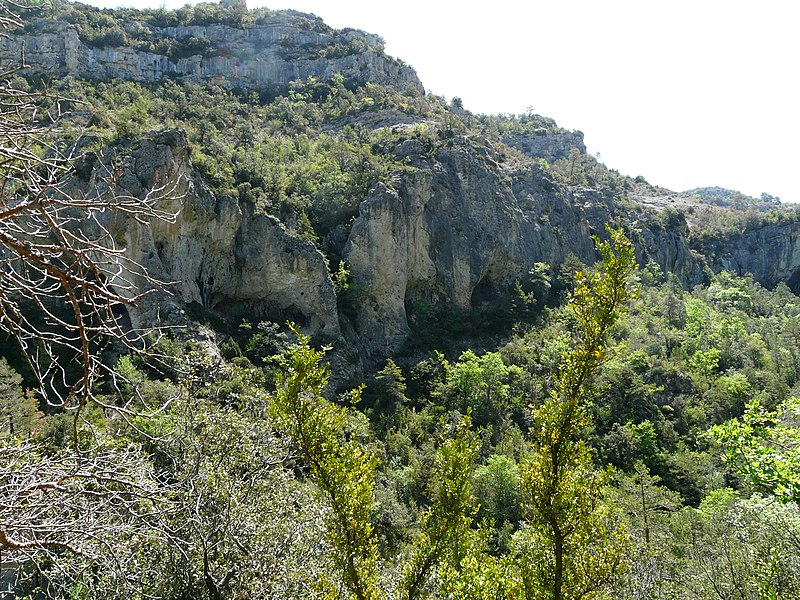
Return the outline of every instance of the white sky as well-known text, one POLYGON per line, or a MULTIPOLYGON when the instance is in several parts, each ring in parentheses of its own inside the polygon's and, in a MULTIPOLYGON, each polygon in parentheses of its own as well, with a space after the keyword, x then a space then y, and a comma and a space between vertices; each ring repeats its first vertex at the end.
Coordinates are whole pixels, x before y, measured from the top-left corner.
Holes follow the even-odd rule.
MULTIPOLYGON (((332 27, 355 27, 383 36, 388 53, 414 66, 427 90, 450 99, 458 95, 470 111, 488 113, 522 113, 529 107, 568 128, 583 130, 590 153, 600 153, 604 164, 630 176, 643 175, 649 182, 675 190, 716 185, 758 196, 765 191, 787 201, 800 201, 797 140, 800 135, 800 82, 797 75, 800 58, 799 9, 788 0, 546 0, 475 2, 443 0, 248 0, 249 7, 290 8, 316 14, 332 27)), ((97 6, 180 7, 186 0, 87 0, 97 6)))

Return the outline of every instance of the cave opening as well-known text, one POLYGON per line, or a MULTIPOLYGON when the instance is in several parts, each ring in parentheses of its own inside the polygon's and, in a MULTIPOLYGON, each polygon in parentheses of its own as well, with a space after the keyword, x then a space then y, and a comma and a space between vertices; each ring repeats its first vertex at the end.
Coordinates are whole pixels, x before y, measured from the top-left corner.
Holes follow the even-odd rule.
POLYGON ((472 310, 479 310, 484 309, 498 299, 498 293, 492 281, 484 276, 474 288, 471 295, 470 304, 472 310))
POLYGON ((791 276, 788 280, 787 284, 791 291, 796 295, 800 295, 800 270, 796 270, 791 276))

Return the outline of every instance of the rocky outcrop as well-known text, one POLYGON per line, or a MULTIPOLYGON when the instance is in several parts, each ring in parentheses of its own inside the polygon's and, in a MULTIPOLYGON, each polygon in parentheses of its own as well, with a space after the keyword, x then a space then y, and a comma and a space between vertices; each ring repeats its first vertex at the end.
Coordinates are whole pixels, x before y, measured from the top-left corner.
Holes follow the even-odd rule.
MULTIPOLYGON (((184 307, 193 304, 226 318, 235 326, 243 317, 251 321, 267 319, 283 322, 290 318, 304 326, 307 331, 329 340, 338 339, 341 335, 333 286, 324 257, 314 246, 289 232, 275 219, 247 211, 234 198, 217 198, 193 170, 188 157, 186 140, 177 132, 167 132, 151 139, 145 139, 114 163, 118 174, 114 183, 116 194, 140 198, 157 197, 157 209, 176 216, 171 220, 152 219, 149 223, 141 223, 116 215, 116 222, 105 222, 104 226, 113 233, 118 247, 125 247, 126 272, 119 280, 130 280, 139 289, 151 288, 152 284, 138 275, 135 265, 142 265, 149 276, 166 284, 131 307, 129 311, 134 327, 151 325, 160 320, 172 324, 182 324, 184 307)), ((105 156, 85 184, 86 188, 101 185, 98 174, 105 171, 103 163, 112 157, 105 156)))
POLYGON ((726 270, 741 276, 750 275, 764 286, 771 288, 781 282, 787 283, 794 293, 800 293, 800 221, 794 220, 785 223, 771 224, 751 229, 734 236, 718 246, 717 250, 711 258, 712 267, 717 271, 726 270))
POLYGON ((587 153, 583 133, 579 131, 565 131, 542 128, 531 134, 517 134, 503 138, 504 143, 519 150, 525 154, 534 158, 541 158, 551 162, 569 157, 572 150, 576 150, 583 154, 587 153))
POLYGON ((643 266, 651 259, 666 273, 673 273, 685 286, 690 287, 703 283, 706 279, 705 266, 705 258, 689 246, 690 228, 684 216, 676 211, 668 213, 666 220, 662 214, 648 212, 634 214, 637 225, 633 236, 636 247, 637 263, 643 266))
MULTIPOLYGON (((216 197, 193 170, 182 134, 170 132, 144 140, 117 160, 116 193, 144 198, 154 190, 171 190, 159 203, 159 208, 177 214, 175 221, 105 223, 129 258, 168 285, 130 309, 134 326, 151 324, 160 319, 180 323, 187 306, 196 305, 236 324, 241 319, 283 322, 290 319, 303 324, 307 331, 337 342, 337 372, 344 377, 356 367, 369 368, 400 347, 410 335, 421 307, 472 310, 510 290, 539 261, 558 267, 570 254, 591 265, 596 257, 591 235, 603 236, 605 223, 626 226, 634 239, 640 265, 653 260, 688 286, 704 281, 706 265, 742 274, 750 273, 767 286, 786 280, 797 289, 800 279, 800 224, 788 222, 757 228, 730 239, 704 257, 689 247, 689 227, 680 213, 634 212, 588 188, 565 189, 552 183, 541 168, 535 164, 509 166, 491 144, 479 138, 458 138, 431 155, 416 138, 403 141, 393 151, 409 165, 387 184, 377 184, 361 207, 342 253, 350 270, 353 302, 342 325, 327 262, 314 246, 296 237, 271 217, 254 214, 234 198, 216 197)), ((97 168, 86 186, 97 185, 97 168)))
POLYGON ((704 268, 715 272, 728 271, 741 276, 749 275, 764 286, 771 288, 782 282, 787 283, 793 291, 800 292, 800 217, 794 208, 775 204, 771 199, 759 200, 720 188, 705 188, 708 198, 702 198, 693 192, 678 193, 648 186, 646 190, 633 190, 628 199, 639 208, 636 217, 639 227, 640 247, 644 254, 653 259, 667 272, 675 274, 684 285, 691 286, 704 282, 707 278, 704 268), (716 222, 731 224, 727 231, 706 230, 702 222, 714 213, 716 222), (726 204, 719 199, 724 194, 731 194, 734 199, 726 204))
POLYGON ((363 293, 357 308, 356 329, 362 339, 369 339, 376 356, 397 348, 410 334, 416 306, 421 303, 442 308, 471 309, 507 290, 538 261, 558 265, 571 253, 591 264, 595 258, 591 235, 602 232, 603 224, 618 217, 614 208, 585 189, 570 193, 551 184, 534 165, 510 173, 500 166, 498 153, 485 141, 463 139, 449 148, 442 148, 433 159, 427 159, 418 142, 407 140, 398 150, 416 169, 395 179, 391 187, 380 184, 361 207, 344 252, 354 284, 363 293))
MULTIPOLYGON (((153 220, 145 224, 122 218, 102 223, 132 264, 141 265, 150 277, 167 283, 128 309, 135 328, 161 322, 185 324, 187 307, 195 306, 236 324, 241 320, 299 321, 310 332, 329 340, 339 340, 337 360, 368 367, 398 348, 409 336, 418 305, 469 310, 509 290, 537 261, 559 265, 571 253, 589 264, 595 260, 591 234, 602 233, 604 223, 621 217, 613 206, 588 189, 567 191, 552 184, 535 164, 509 171, 493 146, 480 138, 460 138, 431 156, 417 139, 406 140, 394 151, 410 165, 390 182, 375 186, 350 231, 343 255, 351 271, 351 285, 360 292, 344 335, 339 321, 337 300, 325 258, 315 247, 292 234, 271 216, 257 215, 235 198, 215 196, 192 167, 184 135, 171 131, 142 140, 132 148, 111 150, 97 162, 82 185, 87 189, 102 187, 100 175, 113 162, 116 195, 139 198, 158 197, 157 209, 176 215, 174 220, 153 220)), ((129 268, 121 279, 130 280, 137 289, 148 289, 150 282, 129 268)))
POLYGON ((206 40, 205 50, 192 56, 191 49, 169 56, 155 52, 159 44, 138 43, 136 47, 92 47, 81 40, 75 27, 67 22, 41 20, 34 23, 29 32, 0 37, 0 56, 6 59, 19 56, 24 46, 26 60, 33 73, 41 73, 51 77, 72 77, 106 81, 116 79, 155 83, 171 78, 194 83, 210 82, 229 88, 280 90, 296 79, 304 80, 312 76, 324 81, 339 73, 354 82, 390 83, 397 86, 407 85, 422 91, 422 85, 412 68, 386 55, 380 37, 354 30, 339 31, 324 27, 313 28, 317 17, 282 10, 241 29, 221 24, 159 28, 136 22, 126 24, 145 40, 172 40, 173 47, 187 41, 206 40), (149 52, 140 48, 153 48, 149 52))
MULTIPOLYGON (((273 217, 254 213, 254 208, 232 197, 215 195, 192 166, 185 137, 173 131, 152 136, 131 147, 107 150, 94 164, 79 165, 75 186, 90 194, 107 186, 102 173, 114 173, 113 192, 118 196, 158 199, 157 207, 176 218, 141 223, 109 212, 99 217, 98 233, 113 232, 114 245, 125 252, 124 272, 107 271, 122 294, 127 280, 138 290, 153 290, 129 309, 133 327, 188 323, 188 307, 237 323, 242 320, 298 321, 308 332, 337 343, 335 371, 341 379, 355 368, 373 366, 404 344, 424 309, 476 310, 509 291, 538 262, 557 268, 571 255, 590 265, 596 259, 592 235, 605 236, 605 223, 626 227, 635 243, 639 264, 653 260, 688 286, 703 282, 708 268, 752 275, 767 287, 783 281, 800 291, 800 222, 777 218, 695 249, 685 216, 698 200, 642 184, 626 186, 627 202, 592 189, 555 184, 541 161, 505 160, 509 149, 476 136, 463 137, 437 130, 435 124, 390 108, 354 116, 348 124, 370 129, 391 128, 396 135, 380 151, 392 152, 403 166, 391 179, 373 187, 353 224, 338 223, 334 246, 350 269, 350 289, 345 305, 336 295, 326 259, 314 245, 297 237, 273 217), (417 122, 430 131, 428 136, 406 135, 417 122)), ((0 55, 9 60, 25 47, 25 62, 51 77, 71 76, 102 80, 119 79, 155 83, 169 77, 189 82, 213 82, 229 88, 274 89, 311 76, 326 80, 338 72, 351 80, 423 88, 411 68, 384 55, 381 38, 353 30, 334 31, 312 16, 283 11, 265 13, 245 28, 220 24, 160 28, 140 22, 126 23, 126 31, 142 43, 112 48, 90 47, 69 23, 48 21, 25 26, 24 32, 0 38, 0 55), (175 51, 167 57, 154 48, 179 48, 201 48, 198 54, 175 51)), ((585 150, 581 132, 567 132, 543 118, 537 130, 527 120, 520 129, 534 132, 510 136, 503 141, 533 157, 554 161, 585 150)))

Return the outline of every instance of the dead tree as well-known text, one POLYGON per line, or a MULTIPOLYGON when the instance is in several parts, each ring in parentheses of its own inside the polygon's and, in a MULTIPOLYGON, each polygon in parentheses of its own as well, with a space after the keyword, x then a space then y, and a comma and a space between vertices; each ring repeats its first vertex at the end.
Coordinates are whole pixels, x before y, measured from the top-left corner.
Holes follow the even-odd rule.
MULTIPOLYGON (((124 306, 137 303, 144 292, 133 282, 158 284, 129 256, 107 224, 135 221, 146 225, 156 219, 174 219, 174 215, 160 211, 157 204, 174 190, 157 188, 141 199, 116 193, 114 168, 108 166, 103 182, 82 193, 70 184, 81 144, 62 144, 59 128, 67 102, 52 95, 44 86, 26 86, 19 77, 26 69, 24 50, 18 56, 0 57, 0 335, 15 340, 40 385, 40 402, 72 415, 73 439, 71 448, 52 447, 31 438, 0 437, 0 549, 2 560, 13 559, 18 577, 24 575, 28 566, 63 564, 52 559, 68 552, 76 558, 68 564, 77 569, 111 568, 114 564, 118 573, 129 572, 118 549, 123 539, 156 534, 148 520, 164 513, 163 501, 169 488, 157 478, 141 450, 115 442, 100 442, 102 435, 79 441, 77 434, 81 412, 90 403, 100 401, 96 393, 99 380, 112 369, 101 360, 101 350, 113 341, 138 352, 145 348, 150 332, 126 327, 124 306)), ((24 8, 7 0, 0 0, 0 36, 23 25, 16 13, 24 8)))
MULTIPOLYGON (((64 102, 44 91, 30 91, 14 85, 12 78, 26 69, 24 53, 0 66, 0 331, 15 339, 41 386, 41 395, 50 405, 78 413, 92 398, 97 381, 107 369, 100 357, 104 346, 114 339, 131 349, 141 350, 150 331, 133 331, 123 323, 124 305, 137 303, 143 293, 134 282, 151 281, 144 269, 126 254, 106 224, 122 219, 146 223, 156 219, 171 219, 175 217, 156 208, 159 201, 175 190, 154 189, 143 199, 115 193, 115 169, 107 167, 105 180, 88 192, 77 192, 69 183, 75 162, 80 156, 79 143, 62 150, 57 140, 64 102)), ((21 24, 4 5, 0 11, 0 27, 8 28, 21 24)))

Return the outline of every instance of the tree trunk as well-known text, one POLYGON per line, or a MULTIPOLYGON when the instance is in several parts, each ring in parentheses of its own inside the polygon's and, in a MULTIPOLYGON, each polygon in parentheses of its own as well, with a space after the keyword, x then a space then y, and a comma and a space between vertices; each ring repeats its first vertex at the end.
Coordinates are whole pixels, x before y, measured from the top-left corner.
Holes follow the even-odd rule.
POLYGON ((564 540, 560 531, 557 527, 554 532, 555 533, 554 544, 555 569, 554 573, 553 590, 553 600, 562 600, 563 572, 564 540))

